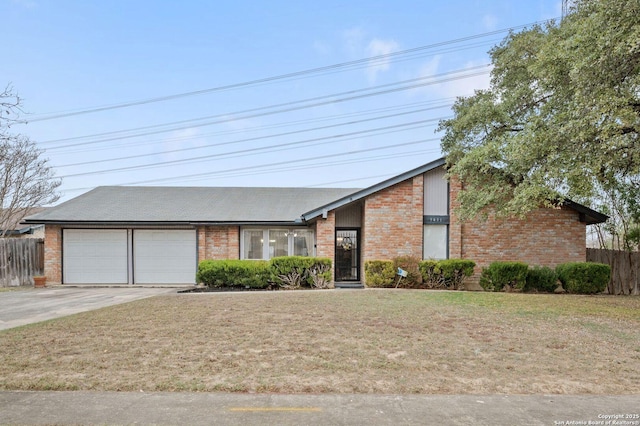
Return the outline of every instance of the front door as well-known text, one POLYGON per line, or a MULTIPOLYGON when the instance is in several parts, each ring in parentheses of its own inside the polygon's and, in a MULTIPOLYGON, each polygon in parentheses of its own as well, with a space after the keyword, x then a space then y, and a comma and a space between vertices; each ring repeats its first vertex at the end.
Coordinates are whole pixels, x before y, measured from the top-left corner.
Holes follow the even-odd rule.
POLYGON ((360 281, 360 275, 359 237, 359 229, 338 229, 336 230, 335 271, 335 281, 339 282, 344 281, 360 281))

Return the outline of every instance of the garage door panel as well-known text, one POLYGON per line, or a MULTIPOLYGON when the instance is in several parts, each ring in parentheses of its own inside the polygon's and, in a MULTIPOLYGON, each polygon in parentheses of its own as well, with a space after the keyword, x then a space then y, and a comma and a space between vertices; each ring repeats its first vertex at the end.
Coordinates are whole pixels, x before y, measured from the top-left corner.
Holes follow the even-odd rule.
POLYGON ((196 248, 196 234, 194 230, 134 230, 134 283, 150 284, 195 283, 195 278, 197 257, 196 248))
POLYGON ((127 230, 87 230, 65 229, 63 233, 63 282, 71 284, 124 284, 128 283, 127 266, 127 230))

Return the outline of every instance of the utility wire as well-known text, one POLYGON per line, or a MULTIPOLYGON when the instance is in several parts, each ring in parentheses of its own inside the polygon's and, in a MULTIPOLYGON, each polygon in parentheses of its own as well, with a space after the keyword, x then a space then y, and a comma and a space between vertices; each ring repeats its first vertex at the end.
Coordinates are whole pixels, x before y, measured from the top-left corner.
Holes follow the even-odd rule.
MULTIPOLYGON (((386 160, 397 158, 414 157, 421 154, 440 152, 438 148, 410 151, 404 151, 400 153, 390 154, 383 154, 375 156, 363 157, 347 160, 349 159, 335 161, 334 159, 325 162, 300 165, 294 165, 286 167, 278 166, 274 168, 257 171, 246 171, 229 174, 225 174, 224 178, 261 175, 286 171, 306 170, 322 168, 328 166, 340 166, 350 164, 365 163, 382 160, 386 160)), ((198 178, 193 178, 185 181, 191 182, 198 181, 205 179, 210 179, 210 177, 202 177, 198 178)), ((393 172, 392 176, 399 174, 393 172)), ((349 180, 344 181, 348 182, 349 180)))
MULTIPOLYGON (((257 169, 264 169, 266 168, 287 165, 291 166, 289 159, 284 161, 276 162, 257 166, 253 165, 221 170, 177 176, 167 177, 124 183, 119 185, 137 185, 169 181, 174 182, 188 180, 194 178, 201 178, 224 174, 225 176, 242 171, 250 171, 258 173, 257 169)), ((348 151, 344 151, 339 155, 344 156, 396 148, 430 142, 439 141, 439 138, 424 139, 379 147, 348 151)), ((309 167, 298 163, 331 158, 332 161, 325 164, 330 165, 340 164, 341 160, 336 160, 335 154, 326 154, 328 155, 318 156, 296 159, 297 165, 292 167, 309 167)), ((353 160, 354 164, 363 160, 361 159, 353 160)), ((439 148, 434 148, 433 152, 439 151, 439 148)), ((74 190, 81 190, 90 188, 79 188, 74 190)), ((279 167, 276 171, 285 169, 279 167)), ((394 154, 390 156, 383 156, 391 158, 394 154)))
MULTIPOLYGON (((438 105, 431 108, 446 108, 452 106, 456 97, 449 97, 431 100, 384 107, 354 112, 344 113, 277 123, 261 125, 252 127, 243 127, 242 129, 222 130, 185 136, 179 136, 168 138, 148 139, 134 143, 124 141, 120 143, 114 143, 101 147, 94 147, 85 149, 81 148, 63 151, 59 151, 54 154, 58 155, 85 152, 91 152, 107 150, 112 150, 121 146, 126 148, 142 146, 160 142, 164 143, 185 141, 203 139, 207 137, 232 135, 240 133, 244 134, 252 132, 293 126, 297 125, 331 121, 336 119, 363 116, 378 112, 388 112, 401 110, 428 105, 438 105)), ((174 151, 164 151, 164 153, 169 153, 174 151)))
MULTIPOLYGON (((361 157, 357 159, 347 160, 343 160, 309 164, 302 166, 280 167, 273 169, 251 172, 246 171, 243 173, 229 174, 224 177, 254 176, 275 172, 289 171, 302 169, 306 170, 320 168, 326 166, 342 165, 371 162, 385 159, 413 157, 419 154, 434 153, 439 151, 439 149, 426 149, 393 154, 380 155, 371 157, 361 157)), ((383 175, 357 178, 335 182, 337 183, 369 179, 380 177, 393 176, 398 173, 391 173, 383 175)), ((83 187, 81 188, 73 188, 60 191, 65 194, 90 190, 96 187, 83 187)), ((206 177, 196 177, 191 179, 172 180, 173 183, 180 182, 192 182, 210 178, 206 177)), ((115 186, 122 186, 135 185, 135 183, 122 183, 115 186)), ((315 185, 309 185, 305 187, 322 186, 332 184, 330 183, 315 185)))
POLYGON ((533 25, 545 23, 551 20, 544 20, 530 23, 450 40, 381 55, 319 67, 258 79, 205 89, 151 98, 136 101, 126 102, 108 106, 94 108, 90 108, 78 111, 60 114, 56 114, 28 120, 32 122, 50 120, 129 107, 134 106, 167 101, 192 96, 250 86, 312 74, 320 73, 326 71, 362 64, 368 64, 374 61, 386 61, 387 59, 448 45, 459 43, 466 41, 499 34, 533 25))
POLYGON ((214 158, 231 158, 243 155, 249 153, 254 153, 262 151, 266 151, 277 152, 276 148, 291 147, 291 146, 306 145, 315 142, 326 140, 332 140, 345 138, 355 136, 361 136, 365 134, 395 129, 404 128, 421 124, 437 122, 441 120, 442 116, 437 118, 427 119, 375 128, 316 138, 261 147, 251 148, 225 153, 218 153, 205 156, 190 157, 190 158, 158 162, 141 165, 129 166, 107 169, 95 170, 88 172, 77 173, 58 176, 58 178, 66 178, 135 170, 153 168, 185 163, 194 163, 203 161, 207 161, 214 158))
POLYGON ((111 141, 165 133, 171 131, 182 130, 230 122, 243 119, 254 118, 277 114, 355 100, 407 90, 487 74, 490 64, 439 74, 433 76, 416 78, 377 86, 374 88, 383 88, 408 83, 416 83, 362 94, 355 94, 372 90, 371 88, 354 90, 335 94, 261 107, 230 113, 179 121, 160 125, 149 126, 133 129, 69 138, 45 141, 38 144, 48 144, 113 134, 177 124, 191 123, 206 119, 222 117, 216 120, 184 126, 141 133, 104 138, 92 141, 74 143, 47 148, 49 150, 86 145, 96 144, 111 141), (415 82, 440 76, 453 74, 471 70, 484 68, 485 70, 453 77, 432 80, 420 83, 415 82), (316 101, 343 95, 354 95, 340 98, 317 102, 316 101), (294 106, 307 102, 312 102, 306 105, 294 106), (285 107, 269 111, 263 111, 280 107, 285 107), (254 112, 253 114, 239 115, 254 112))
MULTIPOLYGON (((210 144, 203 146, 190 147, 149 153, 96 160, 65 164, 54 166, 58 169, 62 168, 117 161, 148 157, 165 154, 199 150, 260 140, 294 135, 297 134, 346 126, 408 115, 448 107, 450 104, 445 105, 419 109, 381 116, 378 116, 365 119, 357 120, 310 128, 274 134, 265 135, 218 143, 210 144)), ((449 117, 439 117, 428 121, 437 121, 449 117)), ((314 138, 306 141, 311 141, 320 140, 325 138, 314 138)), ((336 135, 327 137, 328 138, 339 137, 342 135, 336 135)), ((200 158, 208 158, 211 156, 201 156, 200 158)), ((271 147, 277 147, 281 145, 274 145, 271 147)), ((261 148, 262 149, 269 149, 269 147, 261 148)), ((187 161, 185 160, 174 160, 177 161, 187 161)), ((375 131, 375 128, 370 131, 375 131)))

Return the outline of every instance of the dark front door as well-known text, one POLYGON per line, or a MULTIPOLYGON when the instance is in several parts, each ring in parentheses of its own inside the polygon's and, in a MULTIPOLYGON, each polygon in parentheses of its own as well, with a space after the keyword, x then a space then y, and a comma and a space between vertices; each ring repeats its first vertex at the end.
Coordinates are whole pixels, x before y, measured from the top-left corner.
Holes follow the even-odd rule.
POLYGON ((359 229, 338 229, 336 230, 335 271, 335 281, 360 281, 359 238, 359 229))

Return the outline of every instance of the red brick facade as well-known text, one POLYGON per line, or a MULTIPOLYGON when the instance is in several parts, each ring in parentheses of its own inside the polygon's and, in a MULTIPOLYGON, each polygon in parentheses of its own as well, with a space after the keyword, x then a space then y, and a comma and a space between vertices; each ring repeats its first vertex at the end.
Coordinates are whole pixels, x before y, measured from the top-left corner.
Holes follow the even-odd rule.
POLYGON ((457 206, 456 195, 462 189, 459 182, 452 180, 450 184, 451 220, 449 239, 450 258, 464 258, 476 261, 476 280, 481 269, 494 261, 521 261, 531 265, 536 265, 554 267, 558 264, 571 261, 580 262, 586 260, 586 224, 580 221, 579 213, 569 208, 541 208, 533 211, 524 219, 511 218, 507 219, 497 218, 490 214, 486 221, 479 220, 460 222, 452 212, 457 206))
MULTIPOLYGON (((453 213, 461 186, 458 181, 452 180, 449 185, 450 216, 449 235, 449 257, 470 259, 477 263, 475 282, 481 268, 496 260, 517 260, 533 265, 553 266, 567 261, 584 261, 586 257, 585 233, 587 225, 579 220, 579 213, 569 208, 539 209, 531 213, 526 220, 489 218, 485 221, 459 221, 453 213)), ((362 212, 356 211, 355 215, 361 217, 360 235, 360 276, 364 278, 364 262, 372 260, 388 260, 400 256, 423 257, 425 186, 424 174, 420 173, 415 176, 355 200, 363 205, 362 212)), ((198 261, 206 259, 240 259, 240 226, 197 226, 198 261)), ((47 225, 45 229, 45 271, 48 283, 60 283, 62 279, 62 232, 60 226, 47 225)), ((316 217, 311 225, 315 231, 316 256, 335 260, 336 211, 326 211, 326 218, 316 217)))
POLYGON ((331 211, 327 213, 327 219, 320 218, 316 221, 315 226, 316 250, 316 256, 331 259, 332 269, 332 278, 334 274, 333 266, 335 262, 335 211, 331 211))
POLYGON ((45 230, 44 268, 48 284, 60 284, 62 281, 62 234, 61 227, 54 225, 46 225, 45 230))
POLYGON ((367 232, 363 234, 362 255, 362 263, 371 260, 388 260, 398 256, 413 256, 422 259, 423 247, 423 209, 424 185, 423 175, 422 174, 368 196, 365 201, 363 227, 367 232))
POLYGON ((202 226, 197 228, 198 242, 198 261, 206 259, 240 259, 240 231, 238 226, 202 226))

